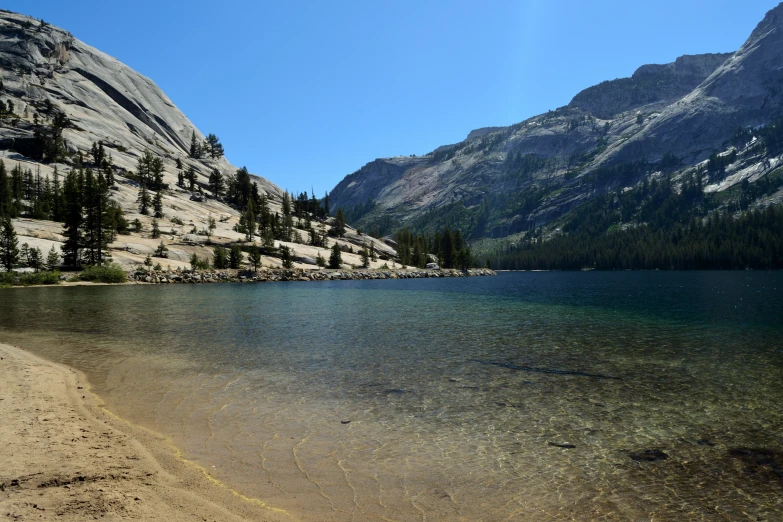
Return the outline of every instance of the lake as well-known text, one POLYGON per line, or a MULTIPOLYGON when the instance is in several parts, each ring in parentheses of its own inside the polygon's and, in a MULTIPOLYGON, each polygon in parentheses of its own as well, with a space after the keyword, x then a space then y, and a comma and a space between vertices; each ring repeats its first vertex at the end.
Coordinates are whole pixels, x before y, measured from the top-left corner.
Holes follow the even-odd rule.
POLYGON ((82 371, 113 413, 171 438, 183 454, 238 491, 309 520, 783 520, 783 274, 778 272, 528 272, 469 278, 295 283, 32 288, 0 290, 0 342, 13 343, 82 371))

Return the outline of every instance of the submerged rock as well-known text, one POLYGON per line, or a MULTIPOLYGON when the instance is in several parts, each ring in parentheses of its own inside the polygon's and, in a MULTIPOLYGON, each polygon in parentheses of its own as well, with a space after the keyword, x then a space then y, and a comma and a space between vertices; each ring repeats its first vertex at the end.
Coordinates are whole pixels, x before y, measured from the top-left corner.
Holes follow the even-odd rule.
POLYGON ((647 449, 637 452, 630 453, 629 456, 633 461, 640 462, 653 462, 661 460, 666 460, 669 456, 664 452, 658 449, 647 449))
POLYGON ((576 445, 569 443, 557 443, 549 441, 548 444, 550 446, 556 447, 564 449, 572 449, 576 448, 576 445))

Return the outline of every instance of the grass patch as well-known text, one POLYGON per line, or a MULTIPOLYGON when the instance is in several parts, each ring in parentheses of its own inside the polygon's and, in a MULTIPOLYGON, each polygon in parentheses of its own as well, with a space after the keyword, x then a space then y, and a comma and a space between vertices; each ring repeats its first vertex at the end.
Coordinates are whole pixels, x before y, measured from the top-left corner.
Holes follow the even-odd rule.
POLYGON ((81 281, 85 281, 107 283, 122 283, 127 281, 127 274, 118 264, 109 264, 102 266, 91 266, 82 271, 78 276, 81 281))

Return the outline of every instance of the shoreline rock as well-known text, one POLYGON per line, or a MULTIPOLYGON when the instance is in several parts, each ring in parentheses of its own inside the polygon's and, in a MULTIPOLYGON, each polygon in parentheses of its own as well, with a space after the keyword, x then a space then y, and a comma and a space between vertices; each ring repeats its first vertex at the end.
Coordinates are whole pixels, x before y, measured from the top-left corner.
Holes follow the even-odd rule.
POLYGON ((248 270, 173 270, 169 271, 137 270, 128 274, 128 279, 132 282, 154 284, 186 284, 232 282, 258 282, 360 280, 409 279, 459 277, 494 276, 497 272, 484 268, 463 270, 453 269, 428 270, 424 269, 405 270, 399 269, 346 270, 338 269, 332 270, 278 269, 263 268, 255 272, 248 270))

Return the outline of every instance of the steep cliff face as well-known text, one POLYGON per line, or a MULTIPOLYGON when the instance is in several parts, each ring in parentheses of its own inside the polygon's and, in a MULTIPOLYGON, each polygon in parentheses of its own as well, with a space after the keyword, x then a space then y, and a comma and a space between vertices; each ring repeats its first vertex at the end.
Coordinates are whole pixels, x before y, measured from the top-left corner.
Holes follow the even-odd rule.
MULTIPOLYGON (((663 161, 669 175, 677 176, 708 158, 711 153, 724 151, 737 128, 767 124, 783 112, 783 4, 770 11, 740 50, 732 54, 709 54, 681 57, 671 64, 642 66, 629 78, 605 82, 580 92, 567 106, 508 127, 479 129, 470 133, 465 142, 441 147, 424 157, 375 160, 338 184, 329 196, 332 206, 354 207, 361 204, 358 225, 388 229, 406 225, 418 228, 448 225, 468 230, 474 237, 500 237, 547 224, 597 194, 634 185, 645 176, 657 174, 655 168, 637 169, 623 167, 636 162, 653 163, 663 161), (393 164, 394 175, 386 174, 393 164)), ((752 172, 755 180, 779 163, 772 158, 763 158, 757 167, 744 167, 724 180, 704 179, 710 190, 725 190, 752 172)))
MULTIPOLYGON (((43 103, 50 103, 68 117, 73 124, 63 132, 71 152, 89 151, 93 142, 103 142, 111 153, 116 166, 134 170, 137 156, 147 148, 164 159, 169 176, 175 179, 174 161, 178 158, 187 161, 192 132, 203 142, 204 136, 173 103, 155 83, 117 60, 78 40, 66 31, 14 13, 0 10, 0 75, 4 88, 0 98, 6 103, 11 100, 19 120, 0 122, 0 148, 14 150, 26 156, 32 147, 34 117, 44 118, 43 103)), ((189 162, 196 170, 202 182, 213 167, 227 173, 237 170, 224 159, 205 162, 189 162)), ((283 194, 276 185, 260 177, 255 180, 264 191, 277 196, 283 194)))

